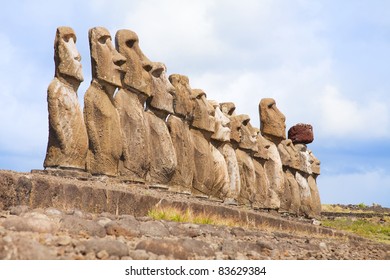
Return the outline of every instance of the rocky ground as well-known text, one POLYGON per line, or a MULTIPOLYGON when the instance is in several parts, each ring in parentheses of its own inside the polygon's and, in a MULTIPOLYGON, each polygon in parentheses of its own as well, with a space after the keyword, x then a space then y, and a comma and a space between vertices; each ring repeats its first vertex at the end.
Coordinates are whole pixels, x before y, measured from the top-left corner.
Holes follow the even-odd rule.
POLYGON ((43 208, 31 209, 26 206, 14 206, 0 212, 0 259, 139 259, 143 260, 154 259, 333 259, 390 259, 390 246, 365 240, 356 240, 340 237, 327 237, 299 232, 277 231, 268 229, 252 230, 235 227, 204 225, 153 220, 148 217, 135 217, 131 215, 115 215, 108 213, 95 214, 74 210, 65 211, 54 208, 43 208))
POLYGON ((48 173, 22 173, 0 170, 0 259, 187 259, 390 259, 390 245, 375 242, 321 226, 318 221, 307 220, 278 213, 270 213, 241 206, 227 205, 218 201, 171 192, 158 186, 152 186, 133 184, 109 178, 93 178, 65 171, 48 173), (154 220, 147 216, 149 211, 157 206, 178 208, 185 211, 190 210, 196 214, 213 213, 222 219, 229 219, 252 224, 256 228, 220 226, 154 220))

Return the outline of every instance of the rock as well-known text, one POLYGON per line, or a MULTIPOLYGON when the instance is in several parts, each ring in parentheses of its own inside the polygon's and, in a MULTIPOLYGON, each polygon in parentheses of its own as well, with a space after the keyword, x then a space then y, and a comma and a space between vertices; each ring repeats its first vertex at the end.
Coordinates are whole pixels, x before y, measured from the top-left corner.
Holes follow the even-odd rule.
POLYGON ((137 244, 135 249, 138 250, 143 250, 147 252, 151 252, 157 255, 163 255, 167 256, 172 255, 174 258, 179 259, 188 259, 188 255, 185 250, 177 241, 165 239, 166 240, 160 239, 149 239, 141 241, 137 244))
POLYGON ((134 250, 129 252, 129 256, 134 260, 148 260, 150 257, 148 253, 144 250, 134 250))
POLYGON ((48 260, 55 259, 56 256, 53 251, 41 244, 34 240, 30 238, 20 237, 15 237, 13 238, 6 238, 0 239, 0 259, 5 260, 48 260))
POLYGON ((139 229, 142 235, 151 236, 161 236, 161 237, 170 235, 169 234, 169 232, 162 222, 158 221, 150 221, 142 223, 141 222, 139 229))
POLYGON ((140 232, 138 229, 138 225, 134 227, 134 224, 128 223, 126 223, 126 220, 120 220, 118 221, 111 221, 105 225, 105 227, 107 235, 123 236, 128 237, 138 237, 140 236, 140 232))
POLYGON ((13 215, 20 216, 20 215, 25 213, 29 211, 29 207, 26 205, 16 205, 18 206, 14 206, 10 207, 9 211, 11 215, 13 215))
POLYGON ((95 236, 102 237, 106 236, 106 231, 104 227, 93 221, 87 220, 72 216, 66 216, 61 220, 60 229, 68 231, 71 234, 86 234, 90 236, 95 236))
POLYGON ((28 231, 42 233, 53 233, 57 228, 57 226, 46 217, 46 219, 44 218, 28 217, 11 217, 9 218, 3 222, 2 226, 7 229, 15 231, 28 231))
POLYGON ((68 236, 64 235, 65 236, 59 236, 56 240, 56 245, 62 246, 66 246, 70 244, 72 242, 72 238, 68 236))
POLYGON ((85 246, 85 251, 88 252, 93 252, 98 253, 104 250, 108 255, 113 256, 123 257, 128 255, 128 249, 127 245, 121 242, 114 240, 94 239, 93 239, 82 242, 82 245, 85 246))
POLYGON ((96 255, 97 258, 100 259, 108 259, 109 255, 107 251, 105 250, 101 250, 103 251, 99 251, 96 255))
POLYGON ((108 223, 112 222, 112 220, 108 218, 105 217, 101 217, 95 220, 100 226, 105 227, 108 223))
POLYGON ((45 209, 45 211, 44 211, 46 215, 53 216, 61 216, 63 214, 62 211, 59 210, 54 208, 47 208, 49 209, 45 209))
POLYGON ((313 127, 309 124, 304 124, 300 123, 293 126, 288 130, 288 139, 291 139, 294 144, 308 144, 313 142, 314 138, 313 131, 313 127))

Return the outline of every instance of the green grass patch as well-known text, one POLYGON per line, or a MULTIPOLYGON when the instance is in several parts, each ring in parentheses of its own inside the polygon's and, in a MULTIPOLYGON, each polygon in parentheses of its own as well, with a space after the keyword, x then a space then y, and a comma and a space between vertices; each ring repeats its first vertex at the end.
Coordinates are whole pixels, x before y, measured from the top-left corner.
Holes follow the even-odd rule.
POLYGON ((386 217, 385 220, 380 222, 378 218, 362 219, 340 218, 333 220, 323 220, 322 225, 337 229, 348 231, 367 238, 383 243, 390 244, 390 218, 386 217))

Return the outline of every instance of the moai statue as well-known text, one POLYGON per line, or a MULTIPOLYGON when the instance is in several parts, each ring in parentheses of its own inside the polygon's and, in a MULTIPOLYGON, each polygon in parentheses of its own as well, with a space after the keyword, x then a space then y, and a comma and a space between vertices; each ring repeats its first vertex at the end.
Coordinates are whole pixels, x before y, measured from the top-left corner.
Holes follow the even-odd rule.
POLYGON ((227 103, 220 103, 219 105, 220 109, 225 116, 229 118, 229 122, 228 126, 230 129, 229 142, 224 142, 224 144, 219 146, 218 149, 223 155, 227 164, 229 179, 230 189, 230 195, 233 201, 229 202, 238 202, 241 188, 240 172, 235 150, 238 148, 238 144, 241 138, 240 134, 241 132, 241 127, 242 123, 235 122, 235 126, 231 124, 231 119, 235 114, 235 107, 234 103, 229 102, 227 103), (232 137, 238 140, 236 142, 231 140, 232 136, 231 135, 232 133, 236 135, 232 137), (234 149, 233 144, 236 143, 236 147, 234 149), (232 132, 232 129, 235 129, 235 132, 232 132))
POLYGON ((240 173, 241 187, 240 191, 239 202, 248 205, 258 208, 260 206, 255 203, 256 199, 256 174, 254 165, 253 160, 253 154, 258 151, 257 147, 256 138, 257 134, 255 130, 250 123, 250 117, 247 115, 237 115, 232 117, 232 141, 238 142, 238 147, 236 150, 236 154, 237 160, 239 167, 240 173), (237 136, 237 133, 233 133, 237 125, 237 121, 240 126, 240 132, 237 136))
POLYGON ((269 160, 269 148, 271 145, 270 141, 264 138, 261 134, 259 129, 256 129, 257 136, 256 139, 257 147, 258 151, 253 154, 253 161, 255 169, 256 177, 256 192, 255 201, 259 208, 266 209, 270 209, 277 210, 279 207, 280 201, 277 195, 274 190, 270 188, 270 184, 265 167, 265 163, 269 160))
POLYGON ((299 171, 296 172, 296 178, 298 182, 300 187, 301 197, 301 212, 307 216, 311 218, 318 218, 321 213, 321 204, 318 190, 316 182, 316 178, 319 174, 313 174, 312 166, 315 168, 315 172, 319 171, 319 162, 307 148, 306 144, 297 144, 294 146, 298 149, 300 158, 300 166, 299 171))
POLYGON ((120 163, 119 171, 123 179, 131 181, 145 182, 146 176, 150 168, 149 141, 148 133, 149 134, 147 121, 144 110, 146 100, 152 95, 152 77, 150 72, 152 64, 139 48, 139 40, 137 34, 129 30, 119 30, 116 34, 116 48, 126 59, 124 66, 125 74, 122 79, 122 87, 115 96, 115 104, 119 113, 121 126, 123 133, 123 157, 120 163))
POLYGON ((300 169, 296 173, 296 178, 298 183, 300 187, 301 199, 301 212, 307 216, 311 218, 317 218, 320 216, 321 208, 318 191, 315 180, 313 180, 312 171, 312 165, 313 161, 310 157, 310 154, 305 144, 297 144, 295 145, 299 152, 300 158, 300 169))
POLYGON ((285 179, 285 184, 284 193, 281 200, 281 204, 280 208, 282 212, 283 211, 298 215, 300 214, 301 200, 299 186, 296 180, 296 171, 299 170, 300 164, 300 159, 298 151, 290 139, 287 139, 280 142, 278 146, 278 150, 282 161, 285 179))
POLYGON ((174 87, 175 91, 173 102, 174 114, 168 117, 167 124, 175 151, 177 158, 177 164, 175 172, 169 184, 171 190, 177 192, 190 194, 191 193, 195 170, 194 159, 194 146, 189 126, 189 124, 193 117, 193 103, 191 99, 192 90, 191 90, 188 77, 183 75, 175 74, 169 75, 169 80, 174 87))
POLYGON ((64 168, 85 170, 86 159, 88 150, 88 138, 82 112, 78 101, 77 90, 80 84, 83 80, 82 67, 80 62, 81 57, 76 47, 76 35, 72 28, 68 27, 59 27, 57 30, 54 44, 55 76, 48 88, 47 95, 49 118, 49 136, 46 157, 44 163, 44 168, 64 168))
POLYGON ((119 161, 122 154, 123 148, 122 134, 119 115, 114 104, 114 94, 117 89, 121 87, 121 75, 123 72, 122 65, 125 63, 126 59, 116 51, 112 43, 110 34, 108 30, 102 27, 96 27, 89 30, 89 38, 92 68, 92 81, 90 86, 86 92, 84 99, 84 113, 89 140, 89 162, 86 168, 94 175, 100 175, 117 176, 119 161))
POLYGON ((194 146, 194 157, 195 169, 193 185, 193 192, 194 194, 210 196, 214 194, 212 187, 213 186, 214 176, 211 171, 214 169, 214 160, 212 151, 211 136, 214 132, 215 126, 215 120, 213 116, 214 108, 207 102, 206 95, 203 90, 193 88, 191 98, 194 105, 194 110, 193 119, 191 123, 190 130, 194 146))
POLYGON ((221 151, 226 144, 230 142, 230 130, 229 126, 230 120, 220 109, 220 106, 218 102, 211 100, 210 99, 209 104, 214 108, 214 112, 211 112, 211 116, 213 116, 215 121, 215 125, 214 132, 211 136, 211 144, 212 153, 214 161, 214 168, 212 172, 214 176, 213 186, 212 188, 214 193, 216 197, 221 198, 225 203, 230 204, 237 204, 238 193, 234 193, 237 190, 233 189, 233 194, 231 191, 230 179, 228 170, 228 166, 224 156, 221 151))
POLYGON ((285 117, 278 109, 274 100, 270 98, 265 98, 260 101, 259 105, 260 125, 261 133, 266 139, 270 141, 270 146, 268 149, 269 160, 266 160, 265 167, 270 185, 270 187, 277 195, 279 199, 278 203, 275 199, 274 203, 280 207, 280 201, 284 193, 284 174, 281 159, 277 147, 281 141, 286 138, 285 123, 285 117))
POLYGON ((160 63, 153 63, 151 71, 152 79, 152 96, 147 101, 147 105, 148 109, 145 113, 149 127, 149 134, 150 164, 149 179, 152 184, 161 184, 166 185, 171 179, 175 171, 177 164, 177 159, 175 150, 173 144, 166 122, 166 120, 169 114, 173 114, 173 97, 175 89, 166 76, 166 68, 164 64, 160 63))

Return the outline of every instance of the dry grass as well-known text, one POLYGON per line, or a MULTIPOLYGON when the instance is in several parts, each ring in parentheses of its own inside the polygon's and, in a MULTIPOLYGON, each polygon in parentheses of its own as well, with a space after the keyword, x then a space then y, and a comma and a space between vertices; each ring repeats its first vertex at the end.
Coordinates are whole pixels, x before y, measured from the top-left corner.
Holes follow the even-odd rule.
MULTIPOLYGON (((172 207, 157 207, 149 210, 148 215, 150 217, 157 220, 165 220, 178 222, 200 224, 205 224, 222 226, 237 227, 242 227, 248 229, 259 228, 259 225, 255 226, 255 223, 252 221, 242 221, 230 218, 223 218, 217 215, 208 213, 194 213, 190 208, 184 211, 180 209, 172 207)), ((266 227, 262 225, 261 228, 266 227)))
POLYGON ((373 211, 366 209, 367 207, 363 204, 359 204, 359 209, 357 209, 343 208, 337 205, 327 204, 322 204, 322 212, 326 212, 343 213, 374 213, 373 211))

